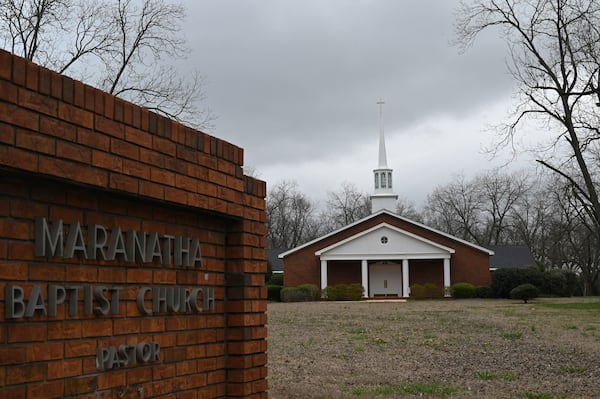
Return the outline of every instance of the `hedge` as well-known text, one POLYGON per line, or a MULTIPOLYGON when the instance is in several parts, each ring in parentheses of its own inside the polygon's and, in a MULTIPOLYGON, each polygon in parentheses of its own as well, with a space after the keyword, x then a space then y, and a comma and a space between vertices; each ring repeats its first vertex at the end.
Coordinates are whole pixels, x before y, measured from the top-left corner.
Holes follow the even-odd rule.
POLYGON ((424 286, 425 292, 428 298, 435 298, 440 297, 441 293, 440 292, 440 288, 436 285, 432 283, 426 283, 424 286))
POLYGON ((281 300, 284 302, 299 302, 314 301, 319 299, 319 295, 320 291, 316 285, 310 284, 303 284, 296 287, 289 287, 281 289, 281 300))
POLYGON ((477 298, 492 298, 493 296, 493 292, 491 288, 492 287, 484 286, 479 286, 478 288, 477 286, 477 290, 476 294, 477 298))
POLYGON ((501 298, 509 298, 511 290, 522 284, 530 284, 536 286, 542 294, 552 296, 573 296, 577 288, 577 277, 575 273, 569 270, 553 269, 543 272, 535 267, 527 268, 513 268, 499 269, 493 272, 492 277, 492 286, 493 296, 501 298))
POLYGON ((281 291, 284 287, 281 285, 267 285, 268 296, 268 300, 271 301, 277 301, 277 302, 281 301, 281 291))
POLYGON ((569 297, 574 295, 578 287, 577 275, 571 270, 551 269, 543 273, 543 280, 541 286, 539 287, 541 292, 546 295, 569 297))
POLYGON ((477 296, 477 287, 469 283, 464 282, 460 282, 452 285, 452 294, 454 298, 459 299, 473 298, 477 296))
POLYGON ((440 297, 440 291, 438 286, 432 283, 427 283, 424 285, 418 284, 414 284, 410 286, 410 297, 417 299, 436 298, 440 297))
POLYGON ((364 294, 364 287, 358 283, 352 284, 339 284, 331 286, 326 287, 323 293, 323 297, 331 301, 356 301, 361 300, 364 294))
POLYGON ((510 298, 510 291, 514 288, 522 284, 528 283, 538 287, 542 284, 543 273, 535 267, 530 267, 526 268, 513 268, 499 269, 493 272, 492 277, 492 289, 494 297, 505 298, 510 298))

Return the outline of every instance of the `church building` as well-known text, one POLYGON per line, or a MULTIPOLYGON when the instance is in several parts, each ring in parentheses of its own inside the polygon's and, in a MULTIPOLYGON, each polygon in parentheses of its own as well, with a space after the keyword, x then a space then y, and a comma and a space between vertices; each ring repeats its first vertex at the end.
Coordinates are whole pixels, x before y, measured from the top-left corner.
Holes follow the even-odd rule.
POLYGON ((397 197, 393 189, 393 170, 387 166, 385 140, 381 115, 380 101, 380 120, 378 166, 374 171, 374 190, 371 196, 372 213, 367 217, 279 255, 283 259, 285 275, 284 281, 286 288, 308 283, 315 284, 322 289, 337 284, 361 283, 364 289, 364 296, 368 298, 388 297, 409 298, 412 284, 434 284, 439 297, 451 297, 451 284, 465 282, 478 286, 490 286, 490 258, 492 251, 396 214, 397 197))

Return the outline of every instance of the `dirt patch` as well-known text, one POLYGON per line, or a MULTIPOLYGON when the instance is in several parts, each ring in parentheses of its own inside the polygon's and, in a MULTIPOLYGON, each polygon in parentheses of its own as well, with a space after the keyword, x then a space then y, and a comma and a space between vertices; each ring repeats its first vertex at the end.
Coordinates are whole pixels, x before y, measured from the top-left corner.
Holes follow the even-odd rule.
MULTIPOLYGON (((330 302, 269 304, 268 321, 269 390, 271 399, 292 398, 441 398, 515 398, 538 399, 565 398, 591 398, 600 396, 600 311, 596 309, 568 309, 546 307, 548 303, 585 301, 581 298, 539 300, 527 305, 513 301, 497 300, 461 300, 411 301, 404 303, 330 302)), ((584 299, 597 302, 600 298, 584 299)))

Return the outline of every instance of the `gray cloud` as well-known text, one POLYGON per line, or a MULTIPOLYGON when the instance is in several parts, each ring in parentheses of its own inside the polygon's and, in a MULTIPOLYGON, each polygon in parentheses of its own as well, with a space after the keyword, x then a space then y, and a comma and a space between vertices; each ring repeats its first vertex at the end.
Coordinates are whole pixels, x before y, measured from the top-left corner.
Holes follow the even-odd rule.
MULTIPOLYGON (((457 1, 341 0, 284 1, 278 0, 202 0, 187 3, 188 21, 184 29, 193 50, 184 68, 196 67, 208 80, 207 103, 219 117, 214 134, 245 148, 247 163, 263 171, 282 163, 296 163, 299 167, 305 162, 342 158, 364 145, 376 149, 378 113, 375 103, 380 96, 386 100, 384 115, 386 131, 391 135, 406 133, 425 121, 443 117, 463 119, 509 95, 511 82, 504 65, 505 51, 504 43, 493 35, 487 35, 464 55, 448 44, 453 37, 454 9, 457 1)), ((424 146, 428 135, 423 133, 424 146)))

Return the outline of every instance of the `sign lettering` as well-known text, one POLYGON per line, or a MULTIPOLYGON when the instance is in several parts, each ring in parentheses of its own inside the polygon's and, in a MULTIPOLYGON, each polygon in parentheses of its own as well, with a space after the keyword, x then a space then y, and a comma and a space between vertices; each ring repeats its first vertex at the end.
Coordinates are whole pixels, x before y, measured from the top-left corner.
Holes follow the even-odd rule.
MULTIPOLYGON (((68 311, 69 316, 77 316, 79 301, 83 301, 84 314, 115 315, 119 313, 119 293, 122 288, 118 287, 92 286, 71 286, 49 285, 45 294, 43 293, 40 285, 33 285, 28 298, 23 287, 16 285, 9 285, 5 287, 6 308, 5 313, 7 319, 28 318, 36 315, 47 316, 57 316, 59 305, 65 306, 68 311)), ((148 315, 159 313, 198 313, 214 310, 214 287, 143 287, 138 290, 136 304, 141 314, 148 315), (145 303, 150 300, 150 307, 145 303)))
POLYGON ((202 267, 202 257, 199 239, 182 236, 160 235, 156 232, 149 233, 132 230, 124 232, 118 226, 109 231, 103 226, 93 224, 88 226, 86 235, 78 221, 65 225, 61 219, 50 222, 45 218, 37 218, 35 229, 35 256, 71 258, 78 255, 84 259, 113 261, 119 257, 125 262, 136 263, 156 263, 164 265, 195 267, 202 267))

